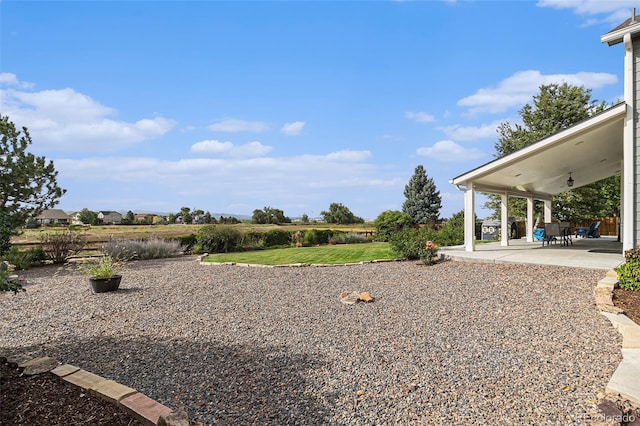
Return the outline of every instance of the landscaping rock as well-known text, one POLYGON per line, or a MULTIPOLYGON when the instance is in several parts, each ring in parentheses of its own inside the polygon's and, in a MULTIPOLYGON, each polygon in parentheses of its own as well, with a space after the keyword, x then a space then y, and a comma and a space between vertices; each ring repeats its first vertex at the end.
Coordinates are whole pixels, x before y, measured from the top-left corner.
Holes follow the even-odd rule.
POLYGON ((157 426, 189 426, 190 424, 189 416, 186 410, 181 409, 167 413, 161 414, 157 422, 157 426))
POLYGON ((20 367, 23 368, 22 374, 29 376, 43 373, 48 372, 52 370, 57 367, 60 363, 55 358, 47 357, 40 357, 20 364, 20 367))
POLYGON ((360 297, 360 293, 356 292, 342 292, 341 295, 341 301, 342 303, 351 305, 357 303, 360 297))
POLYGON ((370 294, 369 292, 361 292, 363 293, 359 293, 359 300, 364 302, 366 303, 373 302, 374 299, 373 298, 370 294))

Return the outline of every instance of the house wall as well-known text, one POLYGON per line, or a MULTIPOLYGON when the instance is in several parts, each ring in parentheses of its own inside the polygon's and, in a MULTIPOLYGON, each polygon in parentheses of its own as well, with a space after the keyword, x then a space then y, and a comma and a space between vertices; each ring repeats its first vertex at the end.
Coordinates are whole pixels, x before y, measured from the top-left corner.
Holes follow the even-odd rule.
POLYGON ((640 35, 632 37, 633 89, 632 87, 633 96, 634 118, 633 122, 634 168, 635 172, 634 187, 635 188, 633 200, 634 208, 634 213, 633 222, 634 226, 633 230, 634 240, 630 247, 635 247, 640 240, 640 198, 638 195, 640 191, 640 120, 638 120, 638 113, 640 106, 640 35))

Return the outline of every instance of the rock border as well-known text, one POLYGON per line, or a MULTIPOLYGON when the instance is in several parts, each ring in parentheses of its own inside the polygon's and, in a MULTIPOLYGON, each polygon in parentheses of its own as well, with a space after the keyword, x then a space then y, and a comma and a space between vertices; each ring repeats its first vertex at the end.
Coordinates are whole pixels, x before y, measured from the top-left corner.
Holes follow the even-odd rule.
POLYGON ((28 375, 45 374, 51 374, 67 385, 75 386, 108 402, 117 406, 140 421, 144 424, 154 426, 190 426, 188 413, 184 409, 174 410, 161 404, 136 390, 92 373, 70 364, 63 364, 54 358, 45 356, 21 362, 4 358, 1 360, 10 363, 15 363, 19 368, 23 369, 22 374, 28 375))
POLYGON ((624 314, 624 311, 613 304, 613 291, 619 284, 617 273, 612 268, 598 283, 594 290, 596 305, 601 314, 608 318, 614 327, 623 336, 623 341, 621 350, 623 358, 611 378, 606 388, 606 392, 618 395, 628 400, 633 404, 640 407, 640 326, 624 314))
POLYGON ((344 266, 361 265, 375 263, 400 262, 404 259, 382 259, 350 263, 328 264, 304 263, 298 263, 274 265, 257 264, 233 262, 207 262, 202 260, 210 254, 208 253, 197 256, 197 261, 200 265, 207 266, 233 266, 244 267, 267 268, 283 268, 306 267, 335 267, 344 266))

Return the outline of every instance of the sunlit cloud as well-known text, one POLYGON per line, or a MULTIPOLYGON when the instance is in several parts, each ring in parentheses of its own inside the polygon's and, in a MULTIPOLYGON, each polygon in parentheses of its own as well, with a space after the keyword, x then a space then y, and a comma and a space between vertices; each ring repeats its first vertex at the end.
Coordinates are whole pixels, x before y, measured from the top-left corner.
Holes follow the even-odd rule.
POLYGON ((218 121, 208 126, 208 130, 219 132, 227 132, 231 133, 242 132, 246 132, 261 133, 270 130, 271 126, 267 123, 259 121, 247 121, 239 119, 227 118, 218 121))
POLYGON ((405 117, 416 122, 424 123, 429 122, 434 122, 436 118, 432 115, 425 112, 405 112, 405 117))
POLYGON ((301 121, 295 121, 297 122, 285 123, 279 131, 283 134, 292 136, 293 135, 298 135, 302 132, 303 128, 304 130, 305 122, 301 121))
POLYGON ((574 74, 555 74, 545 75, 536 70, 518 72, 503 80, 495 87, 479 89, 475 94, 459 100, 456 105, 468 108, 469 113, 473 114, 480 113, 499 113, 514 107, 519 107, 529 102, 538 91, 540 86, 555 83, 559 84, 566 83, 577 86, 583 86, 590 89, 595 89, 610 85, 616 84, 618 79, 616 75, 607 73, 582 72, 574 74))
POLYGON ((215 140, 206 140, 195 143, 191 146, 191 150, 193 153, 237 157, 258 157, 263 156, 270 152, 273 148, 271 146, 267 146, 257 141, 250 142, 242 145, 236 145, 229 141, 223 142, 215 140))
MULTIPOLYGON (((173 128, 175 124, 173 120, 162 117, 142 118, 136 121, 117 120, 112 117, 118 114, 116 109, 106 106, 86 95, 69 88, 37 91, 29 91, 3 87, 0 91, 0 108, 18 127, 27 126, 33 140, 37 140, 40 148, 61 152, 111 152, 121 150, 146 140, 152 139, 163 135, 173 128)), ((29 87, 5 72, 3 79, 5 83, 20 87, 29 87)))
POLYGON ((427 157, 446 162, 456 162, 479 159, 487 156, 487 154, 476 148, 465 148, 453 141, 445 140, 437 142, 432 147, 421 147, 416 150, 416 155, 427 157))

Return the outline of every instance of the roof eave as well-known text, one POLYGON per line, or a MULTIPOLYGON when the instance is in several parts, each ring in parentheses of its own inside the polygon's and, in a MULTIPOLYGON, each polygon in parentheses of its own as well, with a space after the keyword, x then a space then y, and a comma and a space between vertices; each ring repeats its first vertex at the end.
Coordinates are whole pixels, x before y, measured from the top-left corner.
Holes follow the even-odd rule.
POLYGON ((544 149, 557 143, 568 136, 581 132, 590 127, 616 118, 620 115, 626 113, 626 103, 621 103, 608 109, 573 126, 558 132, 546 138, 503 157, 501 157, 478 167, 468 172, 451 179, 450 183, 456 185, 465 185, 489 173, 498 168, 504 167, 509 164, 531 155, 540 149, 544 149))
POLYGON ((601 42, 606 43, 610 46, 617 44, 622 42, 625 34, 629 33, 633 34, 640 33, 640 22, 638 22, 610 32, 602 36, 601 37, 601 42))

